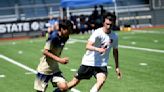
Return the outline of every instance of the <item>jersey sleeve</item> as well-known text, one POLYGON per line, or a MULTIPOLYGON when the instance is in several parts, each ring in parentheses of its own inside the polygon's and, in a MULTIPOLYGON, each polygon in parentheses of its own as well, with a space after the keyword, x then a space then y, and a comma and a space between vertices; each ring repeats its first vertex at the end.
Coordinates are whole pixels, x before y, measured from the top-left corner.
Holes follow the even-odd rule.
POLYGON ((50 50, 50 42, 52 41, 48 40, 50 41, 46 41, 46 43, 44 47, 44 49, 50 50))
POLYGON ((97 37, 98 37, 99 34, 96 30, 95 33, 94 31, 88 40, 88 41, 92 41, 91 42, 95 43, 97 37))
POLYGON ((44 49, 46 49, 50 50, 51 46, 52 43, 56 43, 58 37, 57 36, 57 31, 53 31, 49 36, 44 47, 44 49))
POLYGON ((118 35, 116 33, 113 41, 113 48, 118 48, 118 35))

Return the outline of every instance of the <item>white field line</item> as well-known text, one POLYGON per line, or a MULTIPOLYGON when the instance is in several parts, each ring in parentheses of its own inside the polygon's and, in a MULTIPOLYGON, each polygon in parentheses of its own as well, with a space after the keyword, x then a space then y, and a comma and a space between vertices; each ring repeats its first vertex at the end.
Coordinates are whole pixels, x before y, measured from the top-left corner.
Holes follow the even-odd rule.
MULTIPOLYGON (((35 74, 37 73, 37 71, 27 66, 20 63, 19 62, 12 59, 8 57, 1 54, 0 53, 0 58, 1 58, 15 65, 17 65, 17 66, 22 68, 35 74)), ((71 91, 74 92, 81 92, 79 90, 72 88, 71 91)))
POLYGON ((4 75, 0 75, 0 78, 4 78, 6 76, 4 75))
POLYGON ((153 49, 145 48, 135 47, 122 45, 119 45, 119 47, 128 49, 132 49, 145 51, 154 52, 160 53, 164 53, 164 50, 153 49))
POLYGON ((74 92, 80 92, 80 91, 74 88, 72 88, 71 91, 74 92))
MULTIPOLYGON (((164 50, 153 49, 145 48, 135 47, 131 46, 119 45, 120 48, 132 49, 137 50, 147 51, 151 52, 164 53, 164 50)), ((69 40, 74 40, 74 41, 86 43, 88 41, 84 40, 72 39, 69 40)))
POLYGON ((142 30, 135 30, 131 32, 136 33, 146 33, 159 34, 164 34, 164 32, 158 31, 154 31, 142 30))
POLYGON ((18 62, 12 59, 0 54, 0 58, 1 58, 15 65, 17 65, 17 66, 22 68, 26 70, 36 74, 38 72, 33 69, 29 67, 18 62))

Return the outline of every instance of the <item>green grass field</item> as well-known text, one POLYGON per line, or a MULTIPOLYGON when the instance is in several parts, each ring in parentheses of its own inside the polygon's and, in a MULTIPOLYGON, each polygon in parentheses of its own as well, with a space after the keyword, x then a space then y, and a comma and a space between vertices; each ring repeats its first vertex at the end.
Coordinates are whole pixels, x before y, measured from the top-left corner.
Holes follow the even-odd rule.
MULTIPOLYGON (((151 29, 153 30, 145 31, 119 32, 117 32, 119 36, 119 43, 120 45, 119 50, 119 54, 120 66, 123 76, 122 80, 118 80, 114 68, 115 66, 112 53, 111 52, 109 66, 113 67, 109 69, 109 74, 106 82, 102 88, 100 92, 163 92, 164 90, 164 39, 164 29, 151 29), (132 48, 126 48, 122 46, 134 47, 132 48), (132 49, 137 48, 139 49, 132 49)), ((35 74, 31 73, 28 71, 16 65, 9 62, 2 57, 2 55, 14 60, 33 69, 36 69, 40 59, 45 41, 45 38, 37 38, 35 39, 18 40, 10 41, 1 41, 0 44, 0 92, 35 92, 33 89, 33 83, 35 78, 35 74)), ((68 56, 70 60, 68 64, 60 66, 62 71, 63 71, 64 75, 68 81, 71 80, 75 72, 70 69, 77 69, 80 65, 82 56, 85 52, 85 42, 82 42, 83 40, 86 41, 90 35, 71 35, 70 39, 77 39, 82 41, 74 41, 72 40, 67 43, 63 51, 62 56, 68 56)), ((90 89, 95 82, 94 76, 91 80, 84 80, 75 88, 83 92, 89 92, 90 89)), ((47 92, 52 92, 53 89, 50 83, 47 92)))

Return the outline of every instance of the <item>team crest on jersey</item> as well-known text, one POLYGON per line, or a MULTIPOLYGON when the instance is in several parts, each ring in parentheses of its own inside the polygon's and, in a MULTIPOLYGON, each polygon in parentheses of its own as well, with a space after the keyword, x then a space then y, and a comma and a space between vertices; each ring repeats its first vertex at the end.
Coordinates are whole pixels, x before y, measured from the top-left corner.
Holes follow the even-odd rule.
POLYGON ((113 39, 110 39, 110 43, 113 43, 113 39))
POLYGON ((64 43, 61 43, 61 46, 64 46, 64 43))
POLYGON ((107 43, 106 41, 105 43, 101 44, 101 47, 104 48, 109 48, 110 42, 107 43))

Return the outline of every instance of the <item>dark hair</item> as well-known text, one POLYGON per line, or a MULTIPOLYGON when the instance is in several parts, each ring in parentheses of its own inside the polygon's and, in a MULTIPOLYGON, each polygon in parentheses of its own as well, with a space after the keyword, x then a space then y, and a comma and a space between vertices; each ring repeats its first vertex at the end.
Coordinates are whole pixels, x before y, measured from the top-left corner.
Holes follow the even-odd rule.
POLYGON ((102 22, 104 23, 106 18, 110 20, 111 22, 113 20, 112 13, 106 12, 108 13, 103 14, 103 21, 102 22))
POLYGON ((73 23, 72 25, 71 21, 67 20, 64 20, 60 22, 59 25, 59 30, 60 32, 61 28, 66 29, 70 32, 71 32, 73 28, 73 23))
POLYGON ((64 23, 60 23, 59 26, 59 30, 60 32, 61 28, 66 29, 68 29, 67 25, 64 23))

